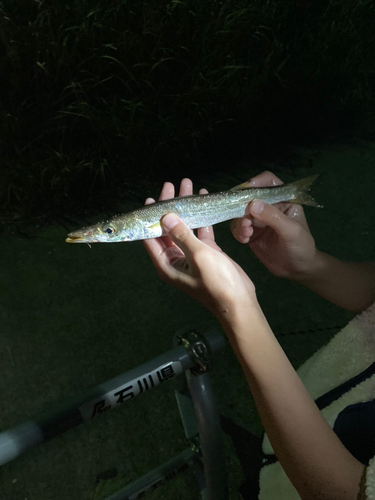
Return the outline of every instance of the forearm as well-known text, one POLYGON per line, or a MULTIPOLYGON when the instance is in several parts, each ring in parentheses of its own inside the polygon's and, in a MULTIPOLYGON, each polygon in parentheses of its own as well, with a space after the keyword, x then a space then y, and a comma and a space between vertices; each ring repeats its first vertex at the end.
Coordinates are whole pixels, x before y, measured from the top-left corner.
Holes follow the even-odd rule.
POLYGON ((263 425, 281 465, 303 499, 340 500, 355 500, 358 492, 360 479, 363 467, 344 447, 324 420, 274 336, 259 306, 253 304, 247 311, 236 315, 230 320, 221 318, 222 324, 245 373, 263 425))
POLYGON ((361 312, 371 305, 375 300, 375 263, 367 262, 348 262, 342 261, 325 253, 317 251, 315 263, 304 276, 298 278, 297 281, 327 300, 347 310, 357 312, 361 312))

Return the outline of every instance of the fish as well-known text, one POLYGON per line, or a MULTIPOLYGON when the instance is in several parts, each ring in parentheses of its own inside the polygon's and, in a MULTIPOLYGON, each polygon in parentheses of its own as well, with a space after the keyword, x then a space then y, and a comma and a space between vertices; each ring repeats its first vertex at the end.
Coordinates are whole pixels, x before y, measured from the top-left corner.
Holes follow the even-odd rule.
POLYGON ((319 175, 315 175, 289 184, 267 187, 249 187, 249 180, 226 191, 209 194, 193 195, 173 198, 146 205, 127 213, 114 216, 108 220, 69 233, 65 241, 69 243, 109 243, 133 241, 160 237, 165 235, 160 223, 161 218, 166 214, 171 212, 176 214, 192 229, 208 226, 244 216, 248 204, 255 199, 260 199, 269 204, 287 202, 316 207, 322 207, 308 193, 312 184, 319 175))

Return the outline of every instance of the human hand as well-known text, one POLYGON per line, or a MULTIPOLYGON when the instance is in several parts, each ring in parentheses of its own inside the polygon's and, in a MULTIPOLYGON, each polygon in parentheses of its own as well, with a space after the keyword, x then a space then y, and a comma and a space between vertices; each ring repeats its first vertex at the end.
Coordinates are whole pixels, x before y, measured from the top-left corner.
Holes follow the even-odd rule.
MULTIPOLYGON (((286 202, 270 205, 252 201, 247 208, 248 215, 242 218, 233 220, 231 224, 232 233, 237 240, 243 243, 247 243, 256 256, 275 276, 282 277, 297 281, 303 278, 312 266, 317 252, 314 240, 309 230, 302 206, 286 202), (255 208, 263 205, 262 212, 257 213, 255 208)), ((271 172, 266 171, 249 180, 249 187, 260 187, 282 185, 282 181, 271 172)))
MULTIPOLYGON (((197 238, 184 222, 174 214, 167 214, 162 218, 161 223, 167 235, 161 238, 144 240, 144 245, 161 279, 195 298, 210 310, 220 319, 226 316, 233 316, 240 307, 245 307, 252 301, 256 301, 254 284, 240 267, 222 251, 216 243, 212 226, 197 229, 197 238)), ((170 183, 164 183, 159 200, 174 198, 174 186, 170 183)), ((179 196, 186 196, 192 194, 193 189, 192 182, 188 179, 183 179, 180 187, 179 196)), ((146 204, 154 203, 154 199, 148 198, 146 204)), ((206 194, 207 190, 201 189, 198 194, 206 194)))

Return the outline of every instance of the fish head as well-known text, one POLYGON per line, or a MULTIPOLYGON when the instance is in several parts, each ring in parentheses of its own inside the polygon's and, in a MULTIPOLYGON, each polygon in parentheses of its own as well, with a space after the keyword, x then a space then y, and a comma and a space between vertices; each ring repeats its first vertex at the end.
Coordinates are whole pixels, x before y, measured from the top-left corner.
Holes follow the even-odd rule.
POLYGON ((139 238, 138 232, 139 228, 134 217, 118 216, 111 219, 69 233, 65 241, 69 243, 94 243, 98 242, 103 243, 108 243, 138 240, 139 238))

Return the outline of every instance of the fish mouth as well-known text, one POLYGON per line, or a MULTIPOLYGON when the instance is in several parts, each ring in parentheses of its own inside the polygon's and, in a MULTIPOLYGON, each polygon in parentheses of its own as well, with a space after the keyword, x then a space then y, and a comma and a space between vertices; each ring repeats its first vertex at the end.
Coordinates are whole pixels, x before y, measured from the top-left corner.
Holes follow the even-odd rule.
POLYGON ((83 237, 78 236, 68 235, 68 236, 65 240, 65 242, 70 243, 86 243, 87 241, 87 239, 83 237))

